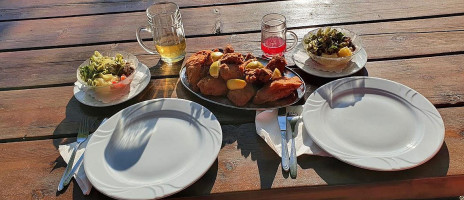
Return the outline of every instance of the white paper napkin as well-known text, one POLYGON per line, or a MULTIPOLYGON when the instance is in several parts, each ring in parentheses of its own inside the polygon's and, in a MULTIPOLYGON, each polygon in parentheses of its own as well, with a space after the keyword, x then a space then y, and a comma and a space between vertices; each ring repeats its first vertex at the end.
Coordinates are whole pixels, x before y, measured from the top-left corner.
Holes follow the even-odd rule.
MULTIPOLYGON (((84 195, 88 195, 90 193, 92 186, 85 173, 83 163, 83 157, 80 159, 84 152, 87 144, 90 139, 90 135, 89 137, 85 142, 81 144, 77 152, 76 151, 76 156, 73 164, 73 168, 77 163, 78 168, 73 176, 81 189, 84 195), (78 161, 81 160, 80 162, 78 161)), ((65 162, 68 162, 72 153, 73 149, 76 147, 77 143, 78 142, 74 142, 69 144, 63 145, 59 145, 59 151, 65 162)))
MULTIPOLYGON (((90 192, 92 188, 92 186, 85 173, 83 163, 83 155, 88 142, 91 138, 92 135, 89 135, 86 141, 83 142, 80 146, 76 153, 73 165, 73 169, 76 165, 78 167, 73 176, 76 181, 81 189, 84 195, 88 195, 90 192)), ((59 145, 58 149, 65 162, 68 164, 69 161, 72 153, 74 149, 77 145, 77 142, 67 144, 63 145, 59 145)), ((104 118, 106 119, 103 119, 100 125, 107 121, 108 119, 109 118, 104 118)))
MULTIPOLYGON (((282 149, 280 129, 277 120, 278 110, 274 110, 258 111, 256 113, 255 122, 257 134, 264 139, 267 144, 280 156, 282 149)), ((317 144, 315 144, 309 135, 304 128, 303 121, 300 119, 296 125, 295 128, 297 132, 297 136, 295 137, 295 141, 296 155, 298 156, 304 154, 323 156, 332 156, 320 148, 317 144)), ((290 153, 291 141, 292 133, 291 132, 290 125, 287 120, 287 144, 288 150, 290 153)), ((287 112, 293 111, 299 114, 303 111, 303 106, 291 106, 287 108, 287 112)))

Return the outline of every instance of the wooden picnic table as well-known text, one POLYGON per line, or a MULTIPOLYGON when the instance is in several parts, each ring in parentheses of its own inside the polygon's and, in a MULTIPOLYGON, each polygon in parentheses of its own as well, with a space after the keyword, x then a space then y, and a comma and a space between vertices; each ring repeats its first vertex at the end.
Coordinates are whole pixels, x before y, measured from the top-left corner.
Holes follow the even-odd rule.
MULTIPOLYGON (((155 1, 49 0, 43 1, 5 0, 0 3, 0 199, 104 199, 109 198, 93 189, 89 196, 84 196, 74 180, 64 192, 55 191, 66 165, 58 151, 58 145, 75 141, 79 119, 89 117, 96 120, 108 117, 126 107, 145 100, 165 97, 187 99, 200 103, 212 111, 221 123, 223 134, 223 144, 216 161, 202 178, 186 189, 170 197, 188 199, 354 199, 421 199, 464 195, 464 75, 464 0, 422 0, 383 1, 377 0, 345 1, 340 0, 324 1, 229 0, 175 1, 180 7, 187 40, 187 56, 199 50, 223 47, 230 42, 238 52, 251 52, 260 56, 260 18, 271 11, 287 16, 287 24, 300 38, 311 29, 327 26, 338 26, 350 29, 360 34, 369 58, 364 70, 354 75, 364 75, 392 80, 403 84, 419 92, 434 104, 443 118, 446 130, 445 141, 439 152, 429 161, 415 168, 392 172, 371 171, 351 166, 334 158, 303 155, 298 158, 298 177, 294 180, 281 171, 279 158, 256 133, 254 122, 255 112, 236 110, 208 103, 194 96, 179 83, 180 63, 170 66, 161 63, 158 56, 148 54, 136 42, 135 31, 138 26, 146 24, 145 9, 155 1), (76 80, 76 68, 96 50, 104 51, 111 50, 131 52, 151 69, 151 81, 145 90, 130 101, 114 106, 102 108, 89 107, 78 102, 73 96, 73 85, 76 80)), ((319 86, 334 79, 319 78, 305 73, 294 66, 290 55, 285 55, 291 65, 304 79, 307 85, 307 96, 319 86)))

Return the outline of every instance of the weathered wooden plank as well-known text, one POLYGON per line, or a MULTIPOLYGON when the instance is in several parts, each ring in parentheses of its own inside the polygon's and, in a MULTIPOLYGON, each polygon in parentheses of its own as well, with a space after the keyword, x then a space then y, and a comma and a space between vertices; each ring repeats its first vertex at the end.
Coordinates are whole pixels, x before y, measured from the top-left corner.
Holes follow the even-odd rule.
POLYGON ((226 200, 243 199, 243 198, 259 200, 275 200, 286 199, 290 200, 311 199, 317 200, 318 199, 324 200, 329 199, 430 199, 457 200, 463 192, 461 185, 464 185, 464 176, 454 176, 435 178, 430 178, 396 181, 385 183, 379 183, 352 185, 337 186, 301 187, 283 188, 267 190, 250 191, 240 192, 222 193, 205 196, 201 196, 174 198, 172 199, 187 200, 212 200, 217 199, 226 200))
MULTIPOLYGON (((251 31, 259 31, 261 17, 276 8, 280 8, 279 12, 287 16, 289 27, 313 26, 322 24, 380 20, 458 13, 464 12, 464 2, 460 0, 447 0, 438 2, 433 0, 422 1, 419 5, 415 0, 404 1, 400 4, 393 4, 387 1, 380 1, 369 0, 346 3, 346 1, 339 0, 328 3, 323 1, 285 1, 239 5, 218 6, 182 9, 182 13, 185 31, 188 36, 197 35, 251 31)), ((135 40, 135 31, 137 27, 146 23, 146 17, 144 11, 127 13, 74 17, 36 20, 10 21, 0 23, 0 30, 4 34, 0 35, 0 50, 51 46, 70 45, 135 40), (31 38, 31 33, 35 34, 31 38)))
MULTIPOLYGON (((434 177, 456 176, 464 174, 464 149, 460 147, 464 146, 464 107, 438 109, 445 122, 446 132, 445 143, 437 155, 423 165, 408 170, 392 172, 382 172, 366 170, 351 166, 333 158, 303 155, 298 160, 298 178, 292 179, 281 171, 280 159, 255 132, 254 124, 232 125, 223 125, 223 144, 217 160, 205 175, 198 181, 174 197, 211 194, 238 191, 249 191, 273 188, 285 188, 299 186, 329 186, 329 188, 322 187, 309 187, 310 191, 320 195, 330 193, 329 197, 338 198, 347 195, 356 195, 362 188, 371 189, 380 193, 373 192, 365 193, 384 198, 426 198, 438 197, 432 195, 460 195, 455 192, 463 192, 463 188, 446 185, 448 189, 439 192, 431 186, 446 183, 448 179, 434 177), (351 187, 352 184, 364 184, 351 187), (432 189, 431 193, 426 191, 432 189), (338 188, 334 186, 343 186, 338 188)), ((66 198, 71 196, 83 198, 79 188, 73 183, 64 194, 56 195, 56 186, 64 169, 65 165, 57 150, 58 144, 71 142, 67 139, 55 139, 24 142, 6 143, 0 144, 0 167, 2 171, 0 178, 0 183, 8 183, 0 195, 0 199, 25 199, 40 195, 45 198, 66 198)), ((89 198, 102 198, 101 194, 93 190, 89 198)), ((462 177, 457 180, 450 177, 453 183, 463 183, 462 177)))
MULTIPOLYGON (((37 18, 63 17, 81 15, 90 15, 110 13, 121 12, 125 12, 142 11, 154 3, 161 1, 157 0, 135 1, 113 0, 109 1, 100 0, 96 1, 86 0, 78 1, 74 0, 58 1, 60 0, 42 1, 12 0, 14 1, 0 1, 0 20, 36 19, 37 18)), ((224 0, 220 1, 210 0, 191 0, 189 1, 175 0, 170 1, 175 2, 180 8, 189 7, 210 6, 214 5, 231 4, 246 2, 253 2, 270 1, 268 0, 224 0)))
MULTIPOLYGON (((90 116, 96 118, 106 117, 128 106, 143 100, 165 97, 176 97, 193 100, 207 106, 224 123, 233 123, 252 122, 254 116, 253 112, 242 113, 209 104, 192 95, 174 78, 153 80, 141 95, 128 102, 113 108, 92 108, 81 104, 73 97, 72 86, 8 91, 0 91, 0 139, 55 135, 76 133, 76 124, 82 116, 90 116)), ((384 78, 396 81, 410 87, 423 95, 436 105, 463 104, 464 88, 461 84, 464 80, 463 70, 464 55, 453 55, 428 58, 421 58, 401 60, 372 62, 368 63, 366 67, 369 76, 384 78)), ((323 79, 304 74, 300 72, 308 86, 308 94, 322 84, 331 80, 323 79)))
MULTIPOLYGON (((464 23, 464 16, 450 17, 390 22, 351 25, 343 27, 353 30, 361 34, 369 59, 386 59, 394 57, 407 57, 460 51, 464 51, 464 47, 461 43, 460 38, 464 37, 464 23)), ((23 87, 53 84, 71 83, 76 80, 75 69, 96 50, 105 51, 111 50, 131 52, 137 56, 140 61, 151 67, 157 65, 160 56, 149 55, 136 43, 127 43, 51 49, 0 53, 0 60, 5 60, 0 67, 0 88, 23 87)), ((261 54, 259 33, 252 33, 227 36, 219 36, 192 38, 187 39, 187 49, 188 55, 199 50, 222 47, 231 42, 239 52, 253 52, 256 56, 261 54)), ((168 75, 177 75, 180 68, 179 64, 172 67, 159 65, 153 68, 152 74, 157 76, 168 75)), ((295 29, 300 38, 310 29, 295 29)), ((292 63, 290 54, 287 54, 288 62, 292 63)))
POLYGON ((100 108, 90 107, 82 104, 73 97, 73 86, 21 90, 6 92, 0 92, 0 139, 30 137, 49 135, 76 134, 78 122, 84 117, 89 117, 96 120, 111 116, 120 110, 141 101, 156 98, 169 98, 173 97, 187 99, 198 102, 210 109, 222 123, 228 124, 236 124, 253 121, 255 113, 251 111, 244 111, 238 112, 236 110, 219 106, 203 101, 192 94, 184 88, 177 78, 161 79, 153 80, 149 85, 142 93, 131 100, 122 104, 110 107, 100 108), (20 99, 15 99, 20 96, 20 99))

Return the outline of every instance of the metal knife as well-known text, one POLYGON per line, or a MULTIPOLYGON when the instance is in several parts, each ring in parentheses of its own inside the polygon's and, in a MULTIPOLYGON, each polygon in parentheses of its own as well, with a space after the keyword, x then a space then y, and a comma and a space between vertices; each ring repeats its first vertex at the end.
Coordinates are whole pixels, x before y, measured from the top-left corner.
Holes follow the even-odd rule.
POLYGON ((72 178, 76 172, 78 168, 78 167, 83 160, 84 156, 84 154, 82 154, 76 163, 72 168, 70 172, 68 173, 63 182, 63 187, 69 184, 72 178))
MULTIPOLYGON (((83 160, 85 151, 84 153, 81 154, 81 155, 74 166, 72 168, 63 180, 62 184, 59 185, 58 191, 61 191, 65 186, 69 184, 72 178, 76 172, 78 168, 78 167, 83 160)), ((101 121, 100 126, 104 123, 104 122, 108 120, 108 118, 105 118, 101 121)))
POLYGON ((282 157, 281 155, 282 161, 282 168, 284 171, 288 171, 289 169, 289 157, 287 145, 287 127, 286 112, 286 108, 280 108, 278 112, 278 121, 281 134, 282 152, 281 151, 282 157))

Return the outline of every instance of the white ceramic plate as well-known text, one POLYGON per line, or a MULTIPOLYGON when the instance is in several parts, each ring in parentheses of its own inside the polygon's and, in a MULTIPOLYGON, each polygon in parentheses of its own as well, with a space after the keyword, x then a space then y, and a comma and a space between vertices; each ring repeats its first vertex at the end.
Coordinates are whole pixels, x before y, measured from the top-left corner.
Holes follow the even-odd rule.
POLYGON ((117 113, 100 126, 92 136, 87 146, 84 158, 84 165, 86 174, 93 186, 103 193, 111 197, 121 199, 152 199, 165 197, 186 188, 197 180, 209 169, 216 159, 222 143, 222 131, 219 123, 214 115, 209 110, 197 103, 180 99, 154 99, 133 105, 117 113))
POLYGON ((363 47, 352 59, 348 64, 349 66, 340 72, 328 72, 319 70, 313 66, 317 65, 317 63, 311 59, 304 49, 302 44, 300 42, 295 48, 292 53, 292 57, 296 66, 297 66, 304 71, 309 74, 316 76, 328 78, 333 78, 342 77, 354 74, 363 68, 367 62, 367 53, 363 47))
POLYGON ((443 121, 438 111, 427 99, 417 92, 401 84, 384 79, 368 77, 349 77, 330 82, 322 86, 310 95, 305 104, 302 115, 305 127, 308 133, 320 147, 335 157, 345 162, 359 167, 373 170, 388 171, 402 170, 414 167, 424 163, 434 156, 439 150, 444 140, 444 126, 443 121))
POLYGON ((82 84, 77 81, 74 86, 74 95, 77 100, 82 103, 89 106, 98 107, 103 107, 110 106, 122 103, 127 101, 131 99, 143 91, 150 81, 151 75, 149 70, 147 66, 140 62, 134 78, 130 85, 130 89, 129 93, 117 100, 107 103, 102 102, 97 100, 86 92, 87 91, 82 90, 80 86, 82 84))

